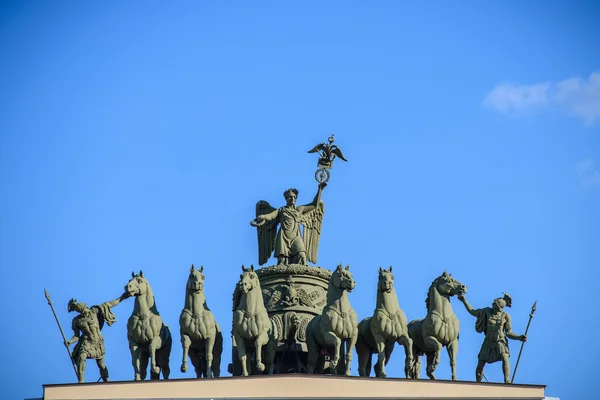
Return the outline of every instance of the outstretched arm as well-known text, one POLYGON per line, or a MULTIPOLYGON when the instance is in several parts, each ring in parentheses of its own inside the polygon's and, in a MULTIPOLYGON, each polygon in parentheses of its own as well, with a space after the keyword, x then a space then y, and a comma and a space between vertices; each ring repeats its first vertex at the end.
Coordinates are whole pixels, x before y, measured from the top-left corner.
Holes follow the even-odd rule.
POLYGON ((111 308, 117 305, 123 300, 129 297, 129 294, 127 293, 123 293, 120 297, 114 300, 105 303, 111 308))
POLYGON ((524 342, 528 339, 525 335, 519 335, 515 333, 512 331, 512 327, 511 318, 509 314, 505 314, 506 316, 505 326, 506 334, 507 337, 514 340, 518 340, 524 342))
POLYGON ((280 211, 276 209, 271 212, 267 214, 264 214, 257 216, 256 221, 260 223, 261 223, 264 221, 270 221, 275 219, 276 217, 277 219, 278 211, 280 211))
POLYGON ((474 309, 468 302, 464 296, 465 295, 460 294, 456 297, 462 302, 469 313, 474 316, 477 317, 479 313, 478 314, 478 310, 474 309))
POLYGON ((324 182, 319 184, 318 190, 312 202, 309 204, 301 206, 298 207, 298 210, 303 213, 309 212, 316 208, 320 202, 321 200, 322 189, 328 185, 324 182))

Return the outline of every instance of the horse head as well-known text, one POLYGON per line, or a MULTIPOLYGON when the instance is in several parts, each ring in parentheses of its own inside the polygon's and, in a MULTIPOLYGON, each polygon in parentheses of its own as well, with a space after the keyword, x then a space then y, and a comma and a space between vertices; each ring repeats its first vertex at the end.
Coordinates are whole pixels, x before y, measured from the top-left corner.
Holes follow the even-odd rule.
POLYGON ((204 290, 204 283, 205 277, 203 273, 203 266, 201 266, 199 270, 195 269, 193 263, 190 268, 190 272, 186 287, 187 290, 191 292, 198 293, 204 290))
POLYGON ((460 294, 463 294, 467 292, 467 286, 454 279, 451 274, 445 272, 437 278, 436 278, 432 285, 437 289, 440 294, 448 296, 452 296, 460 294))
POLYGON ((144 277, 141 269, 138 275, 132 272, 132 277, 125 287, 125 292, 132 296, 137 296, 135 297, 147 295, 149 291, 149 286, 148 282, 144 277))
POLYGON ((331 277, 331 283, 336 287, 343 290, 350 292, 356 287, 356 283, 349 269, 349 264, 344 269, 341 264, 339 264, 334 272, 331 277))
POLYGON ((392 266, 390 266, 388 270, 385 270, 380 267, 379 268, 378 287, 378 291, 386 293, 391 293, 394 287, 394 276, 392 273, 392 266))
POLYGON ((253 265, 249 268, 245 268, 242 264, 242 269, 243 273, 240 276, 240 280, 238 283, 238 289, 244 294, 248 294, 250 291, 259 287, 259 281, 253 265))

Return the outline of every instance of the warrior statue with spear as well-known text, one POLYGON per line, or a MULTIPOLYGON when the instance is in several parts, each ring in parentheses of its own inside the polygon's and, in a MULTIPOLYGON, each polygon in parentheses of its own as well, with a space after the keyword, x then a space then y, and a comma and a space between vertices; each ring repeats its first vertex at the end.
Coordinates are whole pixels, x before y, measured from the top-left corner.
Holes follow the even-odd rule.
POLYGON ((87 359, 95 359, 99 368, 101 379, 106 383, 109 377, 108 370, 104 362, 105 351, 104 340, 101 331, 105 321, 110 326, 117 321, 111 309, 129 296, 126 292, 117 299, 97 305, 88 308, 86 304, 75 299, 71 299, 68 304, 68 312, 76 311, 79 314, 72 319, 72 328, 74 335, 67 341, 49 296, 46 290, 45 293, 48 303, 51 307, 64 340, 64 344, 68 351, 76 373, 79 383, 84 383, 84 373, 87 359), (77 342, 72 354, 69 346, 77 342))
POLYGON ((509 350, 508 339, 517 340, 524 342, 528 339, 526 335, 517 335, 512 331, 511 318, 509 314, 502 309, 505 307, 511 307, 512 303, 512 299, 508 294, 504 293, 504 297, 495 299, 491 307, 479 309, 474 309, 467 301, 464 295, 458 295, 458 299, 463 302, 468 312, 477 318, 476 323, 476 331, 485 333, 485 338, 478 356, 478 364, 476 368, 476 378, 477 382, 482 382, 484 366, 488 363, 494 363, 498 361, 502 361, 504 380, 505 383, 511 383, 510 375, 509 350))

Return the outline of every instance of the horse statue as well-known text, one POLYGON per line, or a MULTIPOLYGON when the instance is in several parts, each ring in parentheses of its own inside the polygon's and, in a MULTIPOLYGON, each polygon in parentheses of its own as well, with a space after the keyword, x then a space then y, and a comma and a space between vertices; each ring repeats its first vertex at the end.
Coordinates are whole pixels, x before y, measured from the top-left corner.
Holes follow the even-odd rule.
POLYGON ((241 366, 243 376, 248 376, 253 369, 251 364, 253 351, 257 369, 259 373, 265 372, 265 365, 262 361, 264 352, 267 374, 273 374, 277 343, 274 337, 274 329, 264 304, 261 286, 253 265, 249 268, 242 267, 243 272, 238 283, 239 297, 236 301, 237 305, 233 317, 233 333, 241 366), (246 356, 250 352, 250 357, 246 356))
POLYGON ((314 317, 308 324, 306 330, 306 340, 308 351, 307 373, 314 374, 322 350, 332 353, 330 368, 332 375, 342 373, 349 377, 353 350, 357 342, 358 332, 358 318, 349 301, 348 294, 354 289, 356 284, 349 270, 349 266, 343 267, 339 264, 329 280, 327 294, 327 301, 321 315, 314 317), (345 360, 343 355, 345 343, 345 360))
POLYGON ((424 319, 411 321, 408 325, 409 336, 413 341, 413 349, 414 359, 407 377, 418 379, 420 374, 420 356, 427 355, 427 376, 431 379, 435 379, 434 372, 440 361, 440 353, 443 346, 447 347, 452 373, 452 380, 457 380, 456 373, 456 358, 458 350, 459 326, 459 321, 453 311, 450 301, 450 296, 467 293, 467 287, 454 279, 451 275, 445 272, 435 279, 428 290, 428 296, 426 300, 427 314, 424 319))
POLYGON ((195 369, 196 377, 218 377, 220 373, 220 362, 222 350, 222 332, 207 304, 204 292, 204 281, 203 266, 196 270, 192 263, 186 287, 185 305, 179 317, 181 342, 183 350, 183 355, 181 369, 182 374, 188 371, 187 362, 188 355, 195 369))
POLYGON ((125 292, 135 297, 134 309, 128 321, 127 328, 127 333, 135 376, 135 380, 145 380, 149 357, 151 362, 151 379, 159 379, 161 371, 164 379, 168 379, 170 374, 169 361, 172 343, 172 338, 168 326, 164 324, 156 306, 155 300, 151 286, 140 270, 139 274, 132 273, 132 277, 125 287, 125 292))
POLYGON ((396 342, 405 347, 405 375, 409 377, 409 369, 413 362, 413 342, 408 333, 406 314, 400 308, 394 285, 394 276, 391 265, 388 271, 379 267, 379 271, 376 306, 372 317, 365 318, 358 324, 358 338, 356 347, 358 358, 360 376, 370 376, 372 354, 379 354, 375 368, 376 377, 386 378, 385 367, 389 361, 396 342))

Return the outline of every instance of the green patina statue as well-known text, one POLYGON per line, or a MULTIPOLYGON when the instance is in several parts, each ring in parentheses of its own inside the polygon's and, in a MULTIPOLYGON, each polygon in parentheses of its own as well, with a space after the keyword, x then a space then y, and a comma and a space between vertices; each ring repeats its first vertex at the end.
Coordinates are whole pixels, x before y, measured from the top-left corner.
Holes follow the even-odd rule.
POLYGON ((158 310, 153 292, 149 282, 140 270, 139 274, 132 273, 132 277, 125 286, 126 293, 135 298, 133 311, 128 320, 127 329, 127 335, 134 373, 134 380, 145 380, 148 366, 148 360, 150 360, 150 371, 151 379, 159 379, 161 373, 165 380, 169 378, 170 370, 169 364, 172 342, 172 337, 169 327, 164 323, 158 310))
POLYGON ((296 264, 307 265, 307 260, 316 263, 324 209, 324 205, 321 201, 321 192, 327 183, 322 182, 312 203, 301 206, 296 206, 298 190, 293 188, 286 190, 283 194, 286 200, 286 205, 278 209, 274 208, 267 202, 263 200, 259 201, 256 206, 256 218, 249 223, 257 228, 259 251, 259 264, 263 265, 267 262, 273 252, 279 264, 296 264), (301 223, 304 227, 304 238, 301 234, 300 227, 301 223), (277 232, 277 225, 281 226, 277 232))
POLYGON ((236 305, 233 317, 233 335, 237 348, 243 376, 248 376, 253 372, 252 363, 253 359, 256 367, 256 374, 262 373, 266 370, 269 375, 273 375, 275 355, 277 344, 273 336, 273 325, 265 307, 259 279, 253 265, 249 268, 242 267, 242 272, 240 276, 238 297, 235 301, 236 305), (263 364, 263 352, 265 361, 263 364))
POLYGON ((478 383, 482 381, 484 367, 486 363, 494 363, 498 361, 502 361, 503 370, 505 383, 511 383, 510 376, 509 347, 507 338, 524 342, 528 339, 525 335, 518 335, 512 332, 511 319, 509 314, 502 309, 505 307, 511 307, 512 303, 512 299, 508 294, 504 294, 504 298, 498 298, 493 301, 492 306, 480 309, 474 309, 467 301, 463 294, 459 294, 458 297, 463 303, 470 314, 477 317, 476 324, 476 331, 485 333, 485 338, 478 356, 478 364, 476 370, 476 379, 478 383))
POLYGON ((332 375, 344 374, 350 376, 353 353, 358 337, 358 317, 350 303, 348 293, 352 291, 357 285, 347 265, 344 269, 340 263, 329 279, 327 294, 327 302, 321 314, 313 318, 308 324, 306 331, 306 340, 308 351, 308 359, 307 370, 308 374, 323 373, 317 367, 320 355, 327 352, 332 358, 330 364, 330 371, 332 375))
POLYGON ((358 338, 356 346, 359 364, 359 376, 369 376, 371 368, 373 354, 377 354, 378 358, 374 368, 376 377, 386 378, 385 367, 389 361, 396 342, 405 348, 405 375, 409 377, 409 370, 413 363, 413 342, 408 333, 407 320, 406 316, 400 307, 394 284, 394 277, 391 265, 387 271, 379 267, 376 304, 373 315, 362 320, 358 326, 358 338))
POLYGON ((467 287, 444 271, 443 274, 437 277, 430 286, 426 300, 427 315, 424 319, 411 321, 408 325, 409 335, 413 342, 413 362, 407 373, 407 378, 419 379, 421 365, 420 356, 426 355, 427 359, 426 375, 431 379, 436 379, 434 373, 440 361, 441 348, 446 347, 450 361, 452 380, 457 380, 456 369, 456 362, 458 350, 458 341, 460 324, 452 308, 450 300, 452 296, 467 292, 467 287))
POLYGON ((117 299, 88 308, 86 303, 79 302, 75 299, 71 299, 68 304, 68 311, 80 313, 72 319, 72 327, 74 334, 70 340, 65 340, 64 344, 67 348, 74 343, 77 342, 73 352, 73 357, 76 367, 77 376, 79 383, 84 383, 84 373, 87 359, 95 359, 99 368, 101 377, 104 382, 107 382, 109 377, 108 370, 104 362, 105 351, 104 340, 101 330, 105 322, 110 326, 117 320, 111 310, 111 308, 117 305, 129 295, 124 294, 117 299))
POLYGON ((188 355, 194 367, 197 377, 219 377, 223 338, 220 328, 207 304, 204 289, 205 274, 203 265, 197 270, 192 263, 186 286, 185 304, 180 316, 180 335, 183 352, 181 371, 183 373, 187 372, 187 361, 188 355))

